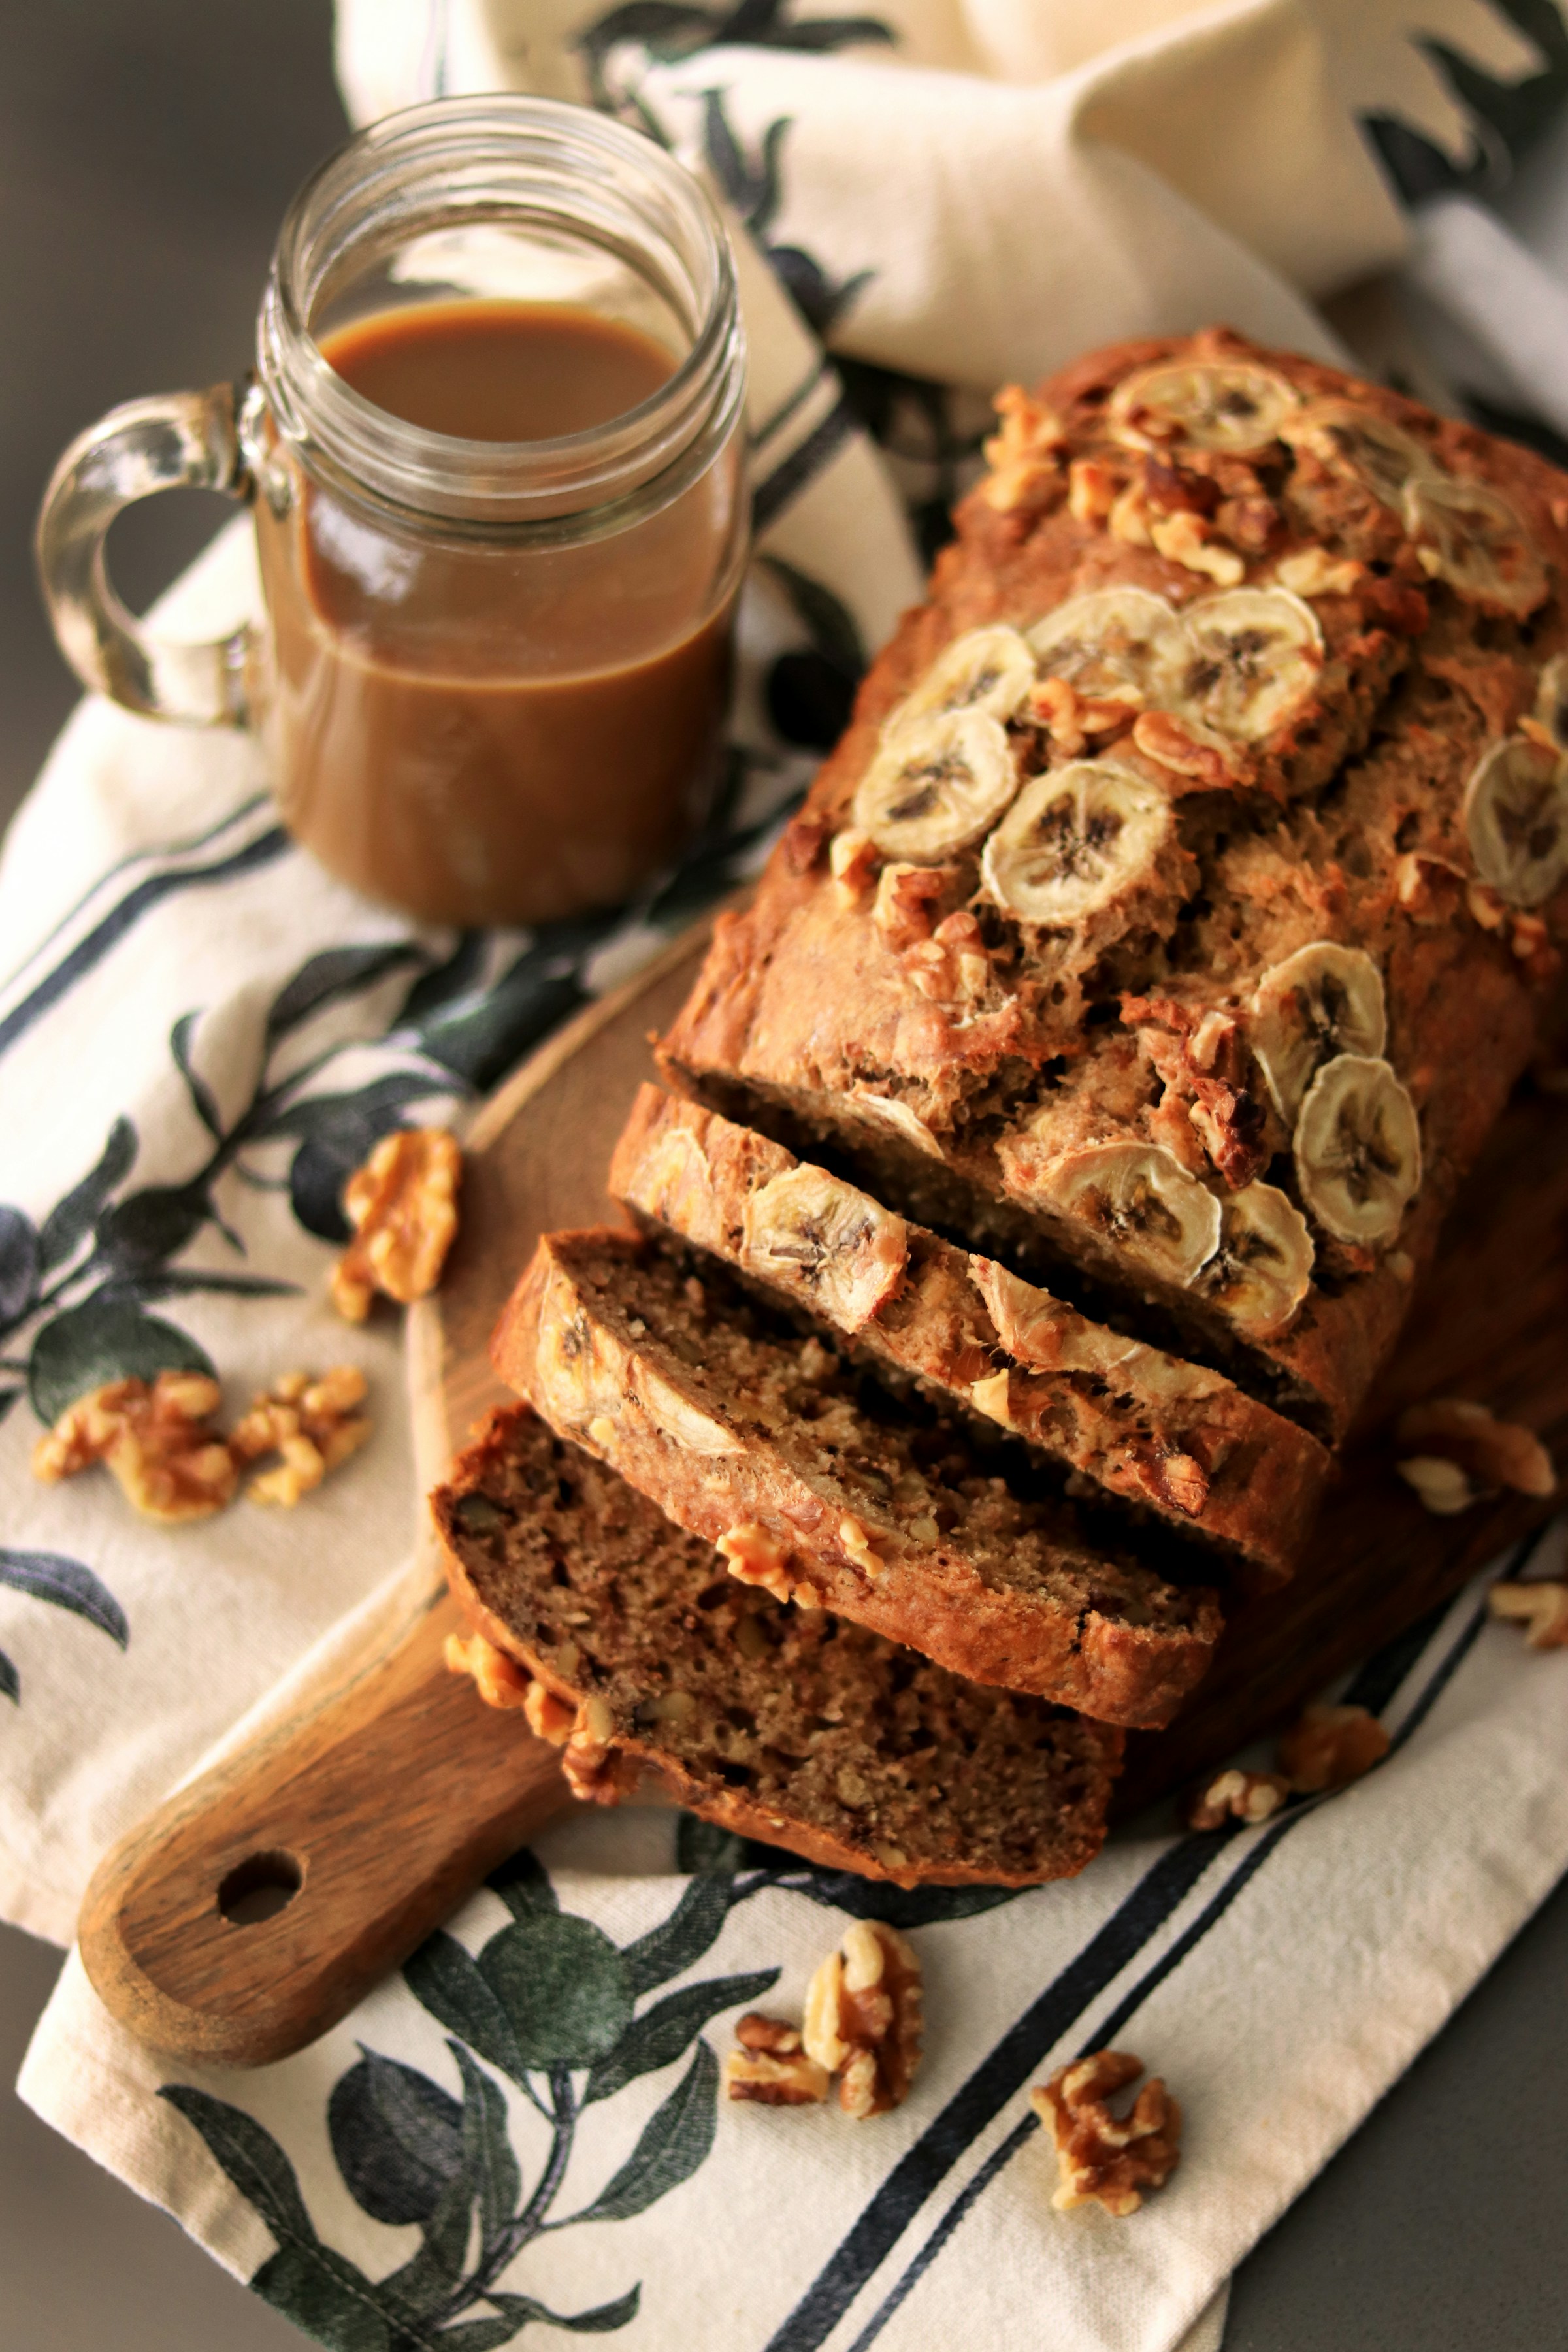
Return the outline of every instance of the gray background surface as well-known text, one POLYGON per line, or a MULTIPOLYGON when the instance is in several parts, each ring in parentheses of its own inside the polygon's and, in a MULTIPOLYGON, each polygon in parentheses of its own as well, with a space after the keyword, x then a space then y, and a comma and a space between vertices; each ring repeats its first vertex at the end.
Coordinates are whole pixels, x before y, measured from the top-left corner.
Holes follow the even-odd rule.
MULTIPOLYGON (((77 692, 54 652, 31 577, 30 534, 39 493, 64 441, 118 398, 231 377, 247 363, 256 301, 279 219, 296 184, 344 129, 331 74, 329 0, 269 0, 266 8, 171 0, 0 0, 0 824, 25 790, 77 692)), ((1439 2039, 1237 2274, 1226 2352, 1543 2352, 1568 2344, 1568 1886, 1562 1887, 1439 2039)), ((301 2339, 129 2191, 35 2119, 0 2087, 0 2341, 13 2352, 278 2352, 301 2339)), ((127 601, 141 607, 182 567, 213 529, 217 501, 166 497, 117 525, 112 557, 127 601)), ((0 2085, 10 2085, 59 1957, 15 1930, 0 1927, 0 2085)), ((1568 144, 1538 174, 1531 203, 1568 260, 1568 144)))

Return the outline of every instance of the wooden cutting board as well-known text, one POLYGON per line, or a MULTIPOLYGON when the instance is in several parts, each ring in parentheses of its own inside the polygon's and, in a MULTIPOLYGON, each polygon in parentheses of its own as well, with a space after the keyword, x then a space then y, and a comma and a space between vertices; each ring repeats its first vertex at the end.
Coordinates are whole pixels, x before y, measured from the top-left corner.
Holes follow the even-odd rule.
MULTIPOLYGON (((188 1785, 105 1859, 89 1889, 79 1932, 89 1975, 114 2013, 153 2046, 195 2063, 258 2065, 286 2056, 336 2021, 499 1862, 568 1801, 553 1752, 443 1667, 442 1643, 458 1622, 430 1538, 408 1612, 343 1679, 257 1742, 188 1785)), ((1534 1096, 1512 1107, 1452 1220, 1444 1255, 1292 1586, 1242 1609, 1227 1630, 1209 1676, 1172 1730, 1132 1736, 1118 1811, 1138 1809, 1293 1713, 1336 1675, 1420 1618, 1552 1507, 1514 1496, 1447 1520, 1430 1517, 1394 1475, 1387 1423, 1408 1401, 1437 1393, 1474 1397, 1530 1425, 1568 1461, 1568 1101, 1534 1096)), ((688 991, 707 940, 700 925, 625 989, 587 1010, 504 1084, 470 1129, 461 1227, 439 1295, 410 1315, 407 1347, 420 1491, 437 1482, 479 1415, 505 1394, 488 1366, 488 1338, 499 1309, 541 1232, 615 1216, 603 1178, 635 1087, 653 1072, 647 1037, 668 1024, 688 991)))

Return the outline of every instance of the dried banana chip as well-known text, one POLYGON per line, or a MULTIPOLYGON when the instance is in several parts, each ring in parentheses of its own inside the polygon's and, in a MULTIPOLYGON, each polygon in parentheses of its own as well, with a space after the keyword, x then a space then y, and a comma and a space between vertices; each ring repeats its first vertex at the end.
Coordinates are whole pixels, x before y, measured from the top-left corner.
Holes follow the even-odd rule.
POLYGON ((958 710, 911 723, 879 750, 856 792, 851 818, 885 856, 916 864, 932 864, 976 841, 990 829, 1013 798, 1018 783, 1012 746, 998 720, 979 711, 958 710))
POLYGON ((1119 1250, 1168 1282, 1186 1286, 1213 1255, 1222 1235, 1220 1202, 1162 1146, 1111 1142, 1069 1153, 1048 1169, 1040 1187, 1041 1196, 1054 1208, 1095 1230, 1119 1250))
POLYGON ((1469 779, 1463 805, 1467 835, 1479 872, 1510 904, 1533 908, 1550 897, 1568 874, 1568 761, 1521 734, 1508 738, 1488 749, 1469 779))
POLYGON ((1289 383, 1273 372, 1245 362, 1171 362, 1138 372, 1120 384, 1108 408, 1110 428, 1115 438, 1137 446, 1159 446, 1181 438, 1207 450, 1242 454, 1260 448, 1279 436, 1285 422, 1300 404, 1300 395, 1289 383))
POLYGON ((1532 611, 1545 599, 1549 585, 1544 564, 1521 519, 1507 499, 1483 482, 1433 476, 1408 482, 1403 499, 1405 528, 1426 572, 1448 583, 1466 601, 1521 616, 1532 611))
POLYGON ((1011 626, 994 625, 965 633, 948 646, 884 725, 884 740, 889 740, 916 720, 963 710, 977 711, 1005 723, 1017 709, 1037 677, 1035 658, 1024 638, 1011 626))
POLYGON ((1184 614, 1184 639, 1176 666, 1160 684, 1160 698, 1166 708, 1207 724, 1234 740, 1251 742, 1269 734, 1313 693, 1323 660, 1323 639, 1318 620, 1307 603, 1286 590, 1242 588, 1202 598, 1184 614))
POLYGON ((1195 1288, 1223 1308, 1229 1319, 1249 1338, 1263 1339, 1277 1335, 1290 1322, 1310 1288, 1315 1251, 1305 1218, 1282 1191, 1259 1180, 1244 1187, 1224 1202, 1218 1250, 1199 1276, 1195 1288))
POLYGON ((994 902, 1023 921, 1052 927, 1074 924, 1122 894, 1152 868, 1173 828, 1172 809, 1159 789, 1131 770, 1103 760, 1078 761, 1032 778, 986 844, 982 861, 982 883, 994 902))
POLYGON ((1557 655, 1546 663, 1540 673, 1534 718, 1560 751, 1568 752, 1568 655, 1557 655))
POLYGON ((1347 1053, 1327 1063, 1315 1076, 1303 1102, 1294 1138, 1294 1157, 1300 1192, 1309 1212, 1330 1234, 1350 1244, 1371 1247, 1393 1240, 1422 1178, 1418 1117, 1413 1101, 1386 1060, 1347 1053))
POLYGON ((1167 671, 1172 644, 1184 644, 1180 618, 1164 598, 1136 588, 1113 588, 1089 593, 1068 600, 1030 628, 1026 637, 1043 675, 1064 679, 1087 699, 1122 698, 1141 703, 1149 698, 1152 679, 1167 671))
POLYGON ((821 1170, 804 1165, 774 1176, 745 1202, 742 1263, 752 1272, 805 1296, 832 1321, 850 1333, 859 1331, 898 1287, 907 1260, 908 1240, 905 1222, 855 1188, 821 1170))
POLYGON ((879 1124, 890 1129, 928 1157, 943 1158, 942 1148, 932 1130, 910 1105, 899 1098, 879 1095, 866 1087, 855 1087, 846 1098, 850 1107, 879 1124))
POLYGON ((1327 398, 1309 403, 1283 423, 1279 435, 1292 448, 1308 450, 1334 473, 1358 482, 1384 505, 1399 513, 1408 482, 1439 476, 1441 469, 1425 446, 1400 427, 1352 403, 1327 398))
POLYGON ((1344 1052, 1375 1057, 1382 1055, 1387 1033, 1384 990, 1377 966, 1364 950, 1319 940, 1307 945, 1263 973, 1250 1003, 1249 1039, 1280 1116, 1292 1127, 1313 1073, 1326 1061, 1344 1052))

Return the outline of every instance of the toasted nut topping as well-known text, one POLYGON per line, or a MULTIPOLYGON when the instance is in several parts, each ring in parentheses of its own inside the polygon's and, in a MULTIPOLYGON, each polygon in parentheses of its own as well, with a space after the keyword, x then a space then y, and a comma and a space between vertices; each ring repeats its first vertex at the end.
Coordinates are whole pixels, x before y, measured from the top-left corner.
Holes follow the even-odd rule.
POLYGON ((838 2102, 846 2113, 859 2120, 901 2105, 921 2062, 923 2026, 921 1966, 913 1949, 898 1931, 880 1922, 857 1921, 845 1933, 841 1949, 831 1953, 815 1973, 807 1989, 803 2039, 805 2053, 828 2073, 840 2075, 838 2102))
POLYGON ((1484 1405, 1460 1399, 1434 1399, 1406 1409, 1396 1426, 1396 1441, 1403 1453, 1396 1467, 1430 1508, 1446 1515, 1461 1509, 1482 1495, 1506 1488, 1542 1498, 1552 1494, 1557 1482, 1551 1455, 1533 1433, 1518 1423, 1499 1420, 1484 1405))
POLYGON ((344 1187, 342 1206, 355 1236, 333 1270, 330 1286, 334 1304, 346 1320, 364 1321, 375 1291, 405 1305, 434 1291, 458 1226, 457 1195, 462 1158, 455 1138, 444 1129, 401 1129, 383 1139, 344 1187))
POLYGON ((1221 588, 1237 588, 1245 578, 1246 563, 1237 552, 1219 540, 1200 516, 1185 509, 1153 520, 1149 528, 1149 537, 1157 552, 1192 571, 1207 575, 1221 588))
POLYGON ((852 1515, 847 1515, 838 1521, 837 1533, 838 1541, 847 1557, 868 1577, 874 1580, 883 1572, 885 1564, 875 1551, 867 1530, 859 1519, 852 1515))
POLYGON ((1284 1803, 1289 1793, 1289 1784, 1281 1775, 1244 1771, 1231 1767, 1220 1771, 1190 1796, 1184 1815, 1188 1829, 1203 1832, 1219 1828, 1230 1818, 1254 1826, 1271 1817, 1284 1803))
POLYGON ((935 908, 952 882, 955 869, 942 866, 927 867, 901 861, 885 865, 879 875, 871 921, 889 950, 897 954, 931 938, 935 908))
POLYGON ((847 909, 855 908, 877 877, 879 857, 876 844, 868 832, 854 826, 845 828, 834 836, 829 851, 829 866, 839 904, 847 909))
POLYGON ((1058 2162, 1058 2184, 1051 2202, 1063 2211, 1094 2200, 1117 2218, 1130 2215, 1141 2206, 1143 2190, 1163 2187, 1179 2162, 1181 2109, 1157 2075, 1146 2081, 1129 2114, 1120 2118, 1110 2111, 1108 2099, 1143 2074, 1142 2061, 1131 2054, 1107 2050, 1065 2065, 1030 2094, 1030 2105, 1051 2135, 1058 2162))
POLYGON ((103 1461, 139 1515, 166 1525, 210 1517, 233 1500, 239 1473, 229 1447, 209 1424, 221 1399, 216 1381, 203 1373, 165 1370, 151 1384, 134 1378, 105 1384, 77 1400, 37 1444, 32 1461, 35 1476, 52 1484, 103 1461))
POLYGON ((484 1704, 499 1709, 528 1708, 529 1701, 539 1686, 522 1666, 481 1633, 476 1631, 465 1636, 456 1633, 447 1635, 443 1654, 446 1665, 452 1672, 470 1675, 484 1704))
POLYGON ((1355 561, 1332 558, 1325 548, 1310 547, 1280 560, 1275 567, 1275 578, 1279 585, 1294 594, 1310 599, 1314 596, 1352 593, 1366 574, 1365 566, 1355 561))
POLYGON ((980 494, 994 509, 1003 513, 1037 503, 1056 491, 1061 478, 1060 452, 1066 444, 1066 431, 1055 412, 1034 399, 1018 385, 1009 384, 999 389, 993 403, 1001 421, 999 431, 982 445, 989 472, 980 494))
POLYGON ((636 1787, 640 1772, 637 1759, 624 1755, 615 1745, 615 1723, 611 1710, 604 1698, 591 1694, 580 1703, 563 1750, 563 1769, 572 1794, 580 1801, 614 1805, 636 1787))
POLYGON ((342 1364, 316 1381, 302 1373, 284 1374, 257 1396, 229 1441, 237 1462, 248 1464, 273 1451, 282 1457, 279 1467, 253 1480, 246 1492, 249 1500, 291 1507, 363 1445, 372 1433, 372 1422, 357 1410, 366 1395, 365 1379, 357 1367, 342 1364))
POLYGON ((1568 1646, 1568 1583, 1553 1580, 1540 1580, 1525 1583, 1500 1581, 1492 1585, 1488 1595, 1491 1612, 1499 1618, 1525 1623, 1527 1645, 1542 1649, 1568 1646))
POLYGON ((1309 1706, 1299 1722, 1279 1740, 1278 1762, 1291 1789, 1298 1793, 1315 1793, 1341 1789, 1362 1776, 1387 1754, 1391 1738, 1380 1722, 1363 1706, 1319 1705, 1309 1706))

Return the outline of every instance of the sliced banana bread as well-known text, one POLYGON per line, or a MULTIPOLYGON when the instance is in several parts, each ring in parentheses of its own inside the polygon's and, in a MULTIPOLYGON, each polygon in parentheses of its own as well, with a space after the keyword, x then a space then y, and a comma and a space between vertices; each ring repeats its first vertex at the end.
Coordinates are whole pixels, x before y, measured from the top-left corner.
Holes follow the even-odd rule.
POLYGON ((806 1336, 710 1259, 700 1278, 648 1239, 596 1229, 544 1237, 499 1322, 491 1347, 496 1370, 558 1431, 610 1464, 681 1526, 719 1548, 740 1580, 856 1620, 972 1679, 1043 1696, 1110 1722, 1157 1727, 1166 1722, 1205 1668, 1222 1622, 1212 1591, 1178 1586, 1135 1557, 1093 1544, 1070 1507, 1041 1487, 1023 1450, 999 1436, 993 1454, 973 1429, 865 1378, 833 1348, 806 1336))
POLYGON ((614 1779, 619 1757, 656 1770, 679 1802, 709 1820, 826 1865, 905 1885, 1027 1885, 1076 1874, 1099 1850, 1121 1733, 1034 1699, 981 1689, 867 1630, 736 1583, 709 1545, 674 1527, 601 1461, 553 1435, 525 1405, 495 1412, 431 1499, 455 1592, 482 1631, 542 1684, 546 1707, 531 1709, 586 1763, 577 1785, 614 1779))
POLYGON ((664 1046, 665 1067, 689 1091, 813 1158, 836 1157, 890 1206, 985 1249, 1102 1316, 1108 1295, 1140 1306, 1140 1335, 1205 1357, 1326 1436, 1342 1434, 1388 1349, 1453 1192, 1531 1054, 1568 927, 1568 481, 1538 457, 1318 364, 1214 333, 1098 352, 1006 409, 990 475, 963 505, 925 606, 908 616, 864 683, 850 728, 777 847, 751 911, 721 921, 706 970, 664 1046))
POLYGON ((967 1254, 887 1210, 837 1175, 800 1161, 781 1145, 650 1085, 641 1088, 612 1162, 609 1190, 640 1219, 652 1220, 822 1316, 865 1354, 989 1417, 1112 1494, 1247 1559, 1270 1581, 1286 1578, 1310 1526, 1330 1463, 1321 1444, 1209 1370, 1174 1358, 1090 1320, 986 1258, 967 1254))

